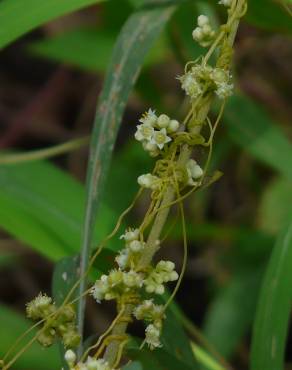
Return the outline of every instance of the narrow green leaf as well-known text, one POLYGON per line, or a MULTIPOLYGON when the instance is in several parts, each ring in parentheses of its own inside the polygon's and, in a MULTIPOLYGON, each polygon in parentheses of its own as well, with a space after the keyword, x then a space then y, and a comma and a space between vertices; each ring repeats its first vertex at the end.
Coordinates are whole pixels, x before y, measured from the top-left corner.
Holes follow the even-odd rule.
POLYGON ((48 1, 30 0, 2 0, 0 3, 0 22, 1 26, 0 33, 0 48, 4 47, 19 37, 39 26, 49 21, 61 16, 79 9, 103 1, 101 0, 52 0, 48 1))
POLYGON ((256 158, 279 172, 289 179, 292 179, 292 167, 287 158, 292 158, 292 145, 286 137, 284 133, 276 123, 272 121, 264 110, 255 103, 246 97, 237 95, 230 98, 228 102, 224 116, 224 121, 228 129, 228 133, 233 141, 256 158))
MULTIPOLYGON (((17 238, 54 261, 70 254, 75 254, 79 251, 81 238, 82 216, 84 212, 85 192, 83 186, 69 175, 47 161, 24 163, 17 165, 2 165, 0 172, 0 225, 17 238)), ((102 216, 98 220, 94 235, 94 242, 100 241, 111 229, 116 217, 115 212, 110 210, 107 206, 102 205, 102 216)))
POLYGON ((199 363, 201 363, 204 367, 204 369, 209 370, 225 370, 225 368, 224 368, 217 362, 206 352, 200 347, 194 343, 192 343, 192 348, 195 356, 199 363))
MULTIPOLYGON (((1 304, 0 307, 0 325, 1 329, 0 342, 0 359, 1 359, 21 334, 23 334, 33 324, 11 309, 1 304)), ((40 370, 38 369, 46 370, 59 369, 60 365, 58 349, 55 345, 43 351, 38 343, 34 343, 16 362, 16 367, 13 366, 14 369, 19 369, 40 370)), ((27 338, 30 338, 37 333, 36 331, 32 331, 27 338)), ((16 350, 21 349, 21 343, 16 350)), ((9 357, 8 361, 12 358, 13 357, 9 357)), ((18 353, 14 351, 13 354, 18 353)))
POLYGON ((34 42, 29 45, 29 49, 33 54, 60 62, 76 66, 85 70, 96 72, 103 72, 106 68, 114 44, 115 36, 111 34, 95 29, 82 28, 68 31, 59 35, 34 42))
MULTIPOLYGON (((95 222, 96 215, 108 170, 114 144, 128 97, 135 83, 145 57, 147 53, 160 33, 163 27, 173 12, 175 7, 172 5, 159 6, 160 1, 156 1, 154 6, 134 13, 128 20, 121 31, 113 51, 113 53, 105 79, 104 87, 100 96, 92 135, 91 150, 87 174, 87 196, 81 253, 81 275, 86 270, 88 263, 90 251, 92 245, 93 229, 95 222)), ((79 330, 82 332, 85 300, 80 300, 79 304, 78 315, 79 330)), ((80 285, 80 293, 84 292, 85 282, 80 285)))
POLYGON ((289 226, 285 228, 278 238, 271 256, 265 275, 264 281, 261 289, 253 331, 251 357, 251 370, 282 370, 285 368, 284 363, 284 355, 291 309, 292 289, 292 223, 290 222, 289 226))
MULTIPOLYGON (((54 61, 69 64, 85 70, 88 70, 92 72, 102 72, 106 70, 115 40, 115 35, 109 32, 105 29, 89 28, 82 28, 78 29, 74 29, 53 37, 31 43, 28 48, 33 54, 39 56, 50 59, 54 61)), ((158 41, 157 47, 153 48, 145 62, 148 65, 159 62, 163 59, 167 52, 165 39, 160 37, 158 41)))
POLYGON ((292 189, 292 182, 284 178, 278 177, 268 184, 265 189, 261 199, 258 211, 258 223, 260 227, 264 231, 269 234, 274 234, 280 231, 287 222, 287 220, 292 219, 292 203, 291 199, 292 189))
POLYGON ((225 357, 230 357, 251 325, 254 315, 262 274, 262 268, 258 267, 256 271, 250 270, 240 273, 233 277, 229 284, 219 292, 210 306, 205 319, 204 330, 206 337, 215 348, 225 357))

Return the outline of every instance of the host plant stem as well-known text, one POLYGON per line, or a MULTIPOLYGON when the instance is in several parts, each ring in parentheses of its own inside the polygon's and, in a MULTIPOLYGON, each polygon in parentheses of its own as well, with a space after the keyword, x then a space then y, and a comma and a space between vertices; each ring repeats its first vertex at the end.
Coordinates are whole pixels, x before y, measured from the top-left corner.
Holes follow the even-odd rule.
MULTIPOLYGON (((165 192, 160 205, 161 210, 157 213, 147 240, 146 247, 141 257, 139 264, 141 268, 148 266, 151 262, 154 255, 159 248, 159 244, 155 242, 160 239, 161 232, 166 222, 171 207, 167 205, 172 203, 175 197, 176 192, 173 186, 169 185, 165 192)), ((209 113, 211 104, 214 99, 212 93, 205 101, 205 102, 199 109, 195 118, 196 124, 193 128, 192 133, 196 133, 199 134, 204 123, 209 113)), ((104 355, 105 360, 112 366, 115 362, 119 350, 120 342, 119 340, 113 340, 108 345, 104 355)), ((186 165, 191 155, 193 148, 185 143, 181 150, 178 161, 178 165, 186 165)), ((234 42, 239 23, 239 18, 232 23, 227 40, 227 46, 232 47, 234 42)), ((126 333, 128 322, 123 321, 116 324, 112 331, 112 336, 122 336, 126 333)), ((125 308, 125 316, 131 316, 134 307, 133 304, 127 304, 125 308)), ((246 2, 246 0, 239 0, 237 3, 236 9, 243 9, 243 6, 246 2)), ((233 16, 233 14, 229 14, 229 18, 233 16)), ((220 54, 217 61, 220 61, 220 54)))

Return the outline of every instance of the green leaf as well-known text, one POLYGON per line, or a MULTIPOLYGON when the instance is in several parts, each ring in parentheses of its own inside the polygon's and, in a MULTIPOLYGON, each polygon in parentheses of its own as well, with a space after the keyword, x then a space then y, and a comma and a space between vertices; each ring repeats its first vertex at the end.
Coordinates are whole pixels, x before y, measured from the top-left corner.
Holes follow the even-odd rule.
POLYGON ((3 48, 16 39, 35 28, 49 21, 66 14, 90 5, 98 3, 103 0, 52 0, 48 1, 30 0, 2 0, 0 3, 0 22, 1 26, 0 33, 0 48, 3 48))
POLYGON ((224 121, 228 129, 228 133, 233 141, 257 159, 276 170, 287 178, 292 179, 292 167, 287 158, 292 158, 292 145, 286 137, 284 133, 276 123, 272 121, 264 110, 258 105, 246 97, 237 95, 230 98, 228 102, 224 116, 224 121))
POLYGON ((280 370, 285 368, 284 363, 284 355, 291 309, 292 289, 292 223, 290 222, 289 226, 284 229, 278 238, 271 256, 265 275, 259 298, 254 326, 252 339, 251 362, 251 370, 257 370, 261 369, 270 370, 280 370))
POLYGON ((242 273, 237 273, 226 287, 221 289, 209 307, 205 320, 204 329, 204 333, 206 337, 210 342, 223 356, 227 357, 231 356, 243 337, 247 332, 252 322, 254 315, 262 274, 262 268, 257 266, 257 270, 249 270, 242 273))
MULTIPOLYGON (((160 6, 158 1, 155 5, 136 12, 130 17, 122 29, 114 48, 111 60, 105 79, 104 86, 99 99, 92 136, 90 157, 87 174, 87 192, 86 209, 83 233, 81 253, 81 275, 87 268, 90 251, 92 246, 93 232, 96 215, 107 176, 113 148, 124 110, 130 93, 135 83, 145 57, 147 53, 160 33, 163 27, 173 12, 175 7, 168 5, 160 6)), ((81 299, 79 303, 78 315, 79 317, 78 321, 80 332, 82 332, 85 300, 81 299)), ((80 286, 80 293, 84 292, 85 284, 85 280, 80 286)))
POLYGON ((292 32, 292 27, 291 16, 286 12, 279 2, 272 0, 258 0, 254 1, 249 1, 248 6, 248 11, 246 17, 247 21, 257 26, 267 30, 276 31, 287 31, 292 32))
POLYGON ((210 370, 227 370, 224 368, 217 362, 206 352, 200 347, 194 343, 192 343, 192 348, 196 358, 200 364, 201 363, 204 367, 205 369, 210 370))
MULTIPOLYGON (((50 59, 54 61, 68 64, 93 72, 102 72, 106 70, 114 44, 116 36, 104 29, 90 28, 80 28, 57 35, 53 37, 31 43, 28 48, 33 54, 50 59)), ((150 64, 157 63, 164 59, 167 51, 165 39, 160 37, 156 46, 145 60, 145 64, 150 64)))
POLYGON ((96 72, 103 72, 106 68, 114 44, 115 36, 96 29, 82 28, 84 29, 77 29, 46 39, 31 43, 29 46, 29 50, 35 54, 56 61, 76 66, 85 70, 96 72))
POLYGON ((154 351, 135 349, 129 349, 128 352, 131 359, 138 360, 142 366, 142 370, 166 370, 164 369, 171 370, 189 370, 194 369, 184 363, 179 361, 176 357, 166 351, 161 349, 157 349, 154 351))
POLYGON ((166 319, 163 325, 163 329, 162 334, 161 341, 165 350, 173 355, 180 361, 188 365, 193 369, 197 368, 197 363, 194 357, 189 338, 186 335, 180 323, 173 313, 168 309, 166 319))
MULTIPOLYGON (((1 359, 14 343, 20 335, 24 333, 32 324, 22 316, 2 304, 0 306, 0 325, 1 329, 0 344, 0 357, 1 359)), ((34 343, 16 362, 16 367, 13 366, 14 369, 22 369, 39 370, 41 365, 41 370, 51 370, 60 368, 59 354, 57 346, 53 346, 43 351, 38 343, 34 343)), ((28 336, 25 341, 20 344, 17 348, 18 351, 27 342, 27 338, 32 338, 32 336, 36 334, 36 331, 32 331, 28 336)), ((8 361, 13 357, 9 356, 8 361)), ((13 354, 18 353, 14 351, 13 354)))
POLYGON ((292 182, 284 178, 278 177, 268 184, 263 193, 259 207, 258 212, 258 223, 261 229, 270 234, 274 234, 278 232, 287 222, 287 220, 292 219, 292 204, 291 200, 292 186, 292 182))
MULTIPOLYGON (((57 260, 67 255, 78 253, 80 247, 82 216, 84 212, 85 192, 83 186, 69 175, 48 162, 40 161, 13 165, 1 166, 0 175, 0 223, 2 227, 23 242, 53 260, 57 260)), ((94 235, 94 242, 100 241, 110 230, 115 222, 116 214, 103 204, 102 209, 102 216, 98 220, 94 235)))

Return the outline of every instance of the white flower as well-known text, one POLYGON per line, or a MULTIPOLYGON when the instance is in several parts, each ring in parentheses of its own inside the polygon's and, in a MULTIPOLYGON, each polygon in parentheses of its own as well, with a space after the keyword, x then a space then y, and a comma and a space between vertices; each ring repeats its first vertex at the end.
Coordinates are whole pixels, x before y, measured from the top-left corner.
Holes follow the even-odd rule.
POLYGON ((224 99, 232 95, 233 93, 233 88, 234 88, 233 84, 229 84, 224 82, 225 83, 217 84, 217 90, 216 88, 215 92, 220 99, 224 99))
POLYGON ((228 82, 228 81, 230 77, 228 72, 220 68, 214 68, 210 74, 210 76, 216 84, 225 83, 223 82, 228 82))
POLYGON ((144 113, 144 114, 141 119, 140 117, 139 123, 140 122, 147 125, 154 126, 156 124, 157 118, 157 117, 154 110, 150 109, 148 111, 144 113))
POLYGON ((108 276, 107 282, 108 282, 110 288, 112 288, 122 283, 123 281, 123 272, 119 269, 114 269, 112 270, 111 270, 108 276))
POLYGON ((144 141, 143 143, 142 141, 143 148, 147 151, 149 152, 150 156, 155 157, 160 154, 160 152, 156 145, 151 143, 152 142, 148 142, 144 141))
POLYGON ((155 131, 150 142, 150 143, 154 144, 158 145, 157 146, 160 150, 163 149, 164 145, 172 140, 171 139, 169 136, 168 136, 165 128, 160 129, 162 130, 156 131, 155 131))
POLYGON ((100 279, 96 281, 94 285, 91 290, 91 294, 99 304, 101 300, 105 298, 105 295, 109 290, 108 276, 106 275, 102 275, 100 279))
POLYGON ((177 131, 179 127, 179 122, 176 120, 170 120, 169 124, 167 128, 167 130, 169 133, 173 133, 177 131))
POLYGON ((194 159, 190 159, 187 164, 187 170, 189 171, 190 175, 193 179, 198 179, 203 176, 203 171, 202 169, 197 163, 194 159))
POLYGON ((182 89, 185 90, 186 94, 190 96, 192 99, 196 98, 202 93, 202 89, 200 83, 193 77, 191 73, 186 73, 186 74, 180 77, 179 78, 179 79, 181 82, 182 89))
POLYGON ((113 370, 109 365, 104 359, 100 359, 96 360, 95 358, 92 358, 89 356, 86 362, 87 370, 113 370))
POLYGON ((129 250, 127 249, 123 249, 115 258, 115 260, 120 268, 122 269, 126 268, 127 265, 129 261, 129 250))
POLYGON ((74 365, 76 361, 77 357, 75 353, 71 350, 68 350, 66 351, 64 356, 65 360, 70 368, 72 368, 74 365))
POLYGON ((154 293, 160 295, 164 293, 165 289, 163 283, 166 283, 170 281, 174 281, 178 279, 178 275, 176 271, 174 270, 175 266, 173 262, 169 261, 165 261, 161 260, 156 266, 149 274, 144 281, 144 284, 146 292, 150 293, 154 293))
POLYGON ((201 28, 202 27, 196 27, 192 32, 192 36, 195 41, 200 42, 203 38, 204 37, 203 32, 201 28))
POLYGON ((232 4, 232 0, 221 0, 217 3, 223 5, 227 7, 230 7, 232 4))
POLYGON ((156 190, 159 186, 160 179, 156 176, 153 175, 149 173, 147 174, 146 174, 139 176, 137 180, 139 185, 143 187, 148 188, 154 190, 156 190))
POLYGON ((150 300, 144 300, 140 305, 135 308, 133 313, 137 320, 157 321, 162 319, 164 316, 164 309, 163 305, 158 305, 154 304, 152 299, 150 300))
POLYGON ((137 126, 137 130, 135 134, 135 136, 136 140, 141 141, 147 140, 147 141, 151 140, 152 136, 154 132, 154 128, 148 124, 145 123, 137 126))
POLYGON ((158 273, 159 274, 161 279, 166 283, 170 281, 174 281, 178 279, 178 273, 174 270, 175 268, 175 264, 171 261, 164 261, 162 260, 157 264, 156 269, 156 273, 158 273))
POLYGON ((197 27, 193 30, 192 35, 193 39, 198 42, 201 46, 206 46, 210 45, 215 35, 215 31, 212 28, 208 17, 204 15, 200 15, 197 20, 198 24, 198 27, 197 27))
POLYGON ((139 252, 144 248, 145 244, 145 243, 142 242, 137 240, 133 240, 135 241, 130 242, 128 246, 128 247, 131 251, 135 253, 139 252))
POLYGON ((123 275, 123 283, 129 288, 137 287, 138 288, 142 286, 143 284, 143 275, 136 272, 132 270, 128 271, 130 272, 124 272, 123 275))
POLYGON ((150 349, 153 349, 162 346, 160 342, 160 330, 152 324, 151 324, 147 326, 145 330, 145 340, 148 345, 149 345, 150 349))
POLYGON ((165 114, 161 114, 158 118, 157 120, 157 124, 159 128, 167 128, 170 122, 170 118, 165 114))
POLYGON ((132 229, 130 228, 126 230, 125 234, 122 235, 121 234, 120 239, 124 239, 126 242, 130 242, 139 238, 139 229, 132 229))
POLYGON ((197 19, 198 26, 201 27, 202 27, 209 24, 210 22, 208 17, 204 15, 199 15, 197 19))

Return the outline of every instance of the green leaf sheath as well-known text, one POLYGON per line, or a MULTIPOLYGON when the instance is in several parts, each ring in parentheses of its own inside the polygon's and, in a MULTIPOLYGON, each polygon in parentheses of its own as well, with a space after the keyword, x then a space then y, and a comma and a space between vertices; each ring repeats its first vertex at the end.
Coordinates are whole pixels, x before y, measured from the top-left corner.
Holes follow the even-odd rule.
POLYGON ((279 236, 273 250, 266 272, 260 294, 253 331, 251 357, 251 370, 284 370, 284 355, 291 309, 292 287, 292 221, 279 236))
POLYGON ((30 0, 2 0, 0 3, 0 22, 1 26, 0 31, 0 49, 12 42, 26 33, 43 24, 58 17, 77 10, 87 6, 101 2, 102 0, 52 0, 48 1, 30 0))
MULTIPOLYGON (((174 6, 160 5, 157 1, 155 6, 150 6, 131 15, 121 31, 114 48, 110 64, 106 74, 104 85, 98 104, 92 135, 89 164, 87 174, 87 197, 81 253, 81 267, 80 272, 82 276, 87 268, 92 241, 95 220, 110 162, 113 148, 126 104, 130 93, 136 81, 145 57, 151 47, 174 10, 174 6)), ((83 321, 85 300, 81 299, 79 303, 78 312, 78 323, 80 334, 83 330, 83 321)), ((86 282, 83 279, 80 285, 80 294, 84 291, 86 282)))

